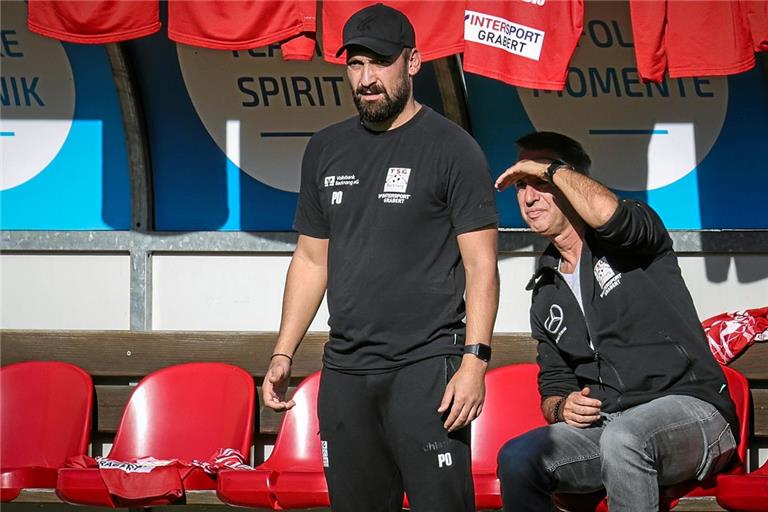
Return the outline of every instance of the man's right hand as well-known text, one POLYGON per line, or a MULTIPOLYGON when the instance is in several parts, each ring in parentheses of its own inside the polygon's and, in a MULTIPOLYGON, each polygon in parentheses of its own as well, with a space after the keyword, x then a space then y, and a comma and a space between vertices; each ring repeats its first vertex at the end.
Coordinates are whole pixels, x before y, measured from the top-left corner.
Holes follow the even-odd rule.
POLYGON ((262 387, 262 397, 265 406, 277 411, 282 411, 290 409, 295 406, 295 401, 291 400, 287 401, 285 399, 291 372, 291 361, 286 357, 278 355, 271 360, 270 365, 266 373, 262 387))
POLYGON ((590 390, 587 386, 580 391, 572 392, 566 399, 562 409, 562 416, 564 421, 568 424, 576 427, 583 428, 587 427, 600 420, 600 415, 601 401, 593 398, 589 398, 590 390))

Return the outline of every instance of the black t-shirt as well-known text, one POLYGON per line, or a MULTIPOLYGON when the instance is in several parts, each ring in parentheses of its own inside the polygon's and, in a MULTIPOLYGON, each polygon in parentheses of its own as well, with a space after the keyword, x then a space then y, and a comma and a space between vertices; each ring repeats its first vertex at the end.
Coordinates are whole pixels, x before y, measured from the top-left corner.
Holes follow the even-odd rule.
POLYGON ((499 221, 488 163, 476 142, 462 129, 424 105, 405 125, 385 132, 371 132, 356 117, 328 127, 312 137, 303 156, 300 197, 294 227, 301 235, 329 239, 328 272, 328 297, 330 336, 323 355, 326 367, 344 371, 366 373, 392 370, 428 357, 459 353, 463 333, 465 274, 455 236, 499 221))

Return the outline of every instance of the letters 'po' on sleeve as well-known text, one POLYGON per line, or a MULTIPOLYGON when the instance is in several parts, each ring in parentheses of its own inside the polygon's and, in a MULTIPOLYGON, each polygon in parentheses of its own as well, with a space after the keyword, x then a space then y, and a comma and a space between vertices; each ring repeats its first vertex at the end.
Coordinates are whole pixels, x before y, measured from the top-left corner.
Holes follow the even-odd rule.
POLYGON ((478 144, 466 134, 466 140, 447 140, 446 144, 450 159, 448 166, 447 183, 447 202, 453 227, 457 234, 462 234, 487 225, 497 224, 499 219, 496 207, 496 193, 491 179, 490 170, 486 159, 478 144))
POLYGON ((299 198, 293 228, 301 234, 315 238, 324 239, 329 238, 329 225, 327 216, 323 210, 318 183, 318 165, 323 147, 312 137, 305 151, 302 161, 301 178, 299 198))
POLYGON ((562 357, 553 340, 549 338, 532 314, 531 318, 532 336, 538 341, 537 352, 537 362, 539 366, 538 385, 542 399, 552 396, 565 396, 580 389, 577 378, 572 370, 562 357))
POLYGON ((649 206, 641 201, 633 200, 621 200, 611 219, 602 226, 595 229, 596 236, 618 249, 630 250, 646 254, 662 254, 672 249, 672 241, 666 228, 657 213, 649 206))

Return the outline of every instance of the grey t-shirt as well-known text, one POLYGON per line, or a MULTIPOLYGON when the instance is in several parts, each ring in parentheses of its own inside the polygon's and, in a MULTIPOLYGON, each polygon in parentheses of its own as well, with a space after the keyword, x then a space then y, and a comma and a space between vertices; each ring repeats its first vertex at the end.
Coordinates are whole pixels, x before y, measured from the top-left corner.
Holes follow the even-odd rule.
POLYGON ((572 291, 583 313, 584 313, 584 308, 581 294, 580 273, 580 262, 577 261, 575 265, 575 269, 573 273, 564 273, 558 269, 558 271, 568 285, 572 291))

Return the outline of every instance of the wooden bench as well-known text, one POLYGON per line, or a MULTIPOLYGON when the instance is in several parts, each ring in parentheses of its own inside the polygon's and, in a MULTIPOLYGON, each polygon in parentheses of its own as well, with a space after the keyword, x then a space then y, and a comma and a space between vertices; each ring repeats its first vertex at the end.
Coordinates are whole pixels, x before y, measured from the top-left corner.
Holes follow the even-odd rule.
MULTIPOLYGON (((100 454, 105 443, 110 443, 116 430, 125 404, 136 382, 153 371, 167 366, 194 361, 216 361, 237 365, 251 373, 260 388, 277 333, 235 332, 95 331, 71 331, 1 330, 0 335, 0 361, 4 364, 33 360, 60 360, 78 365, 92 376, 96 393, 95 417, 92 435, 93 453, 100 454)), ((768 448, 768 343, 755 345, 732 365, 750 380, 754 409, 751 441, 751 467, 757 466, 757 448, 768 448)), ((535 362, 536 343, 528 333, 495 334, 493 342, 494 354, 491 367, 524 362, 535 362)), ((291 386, 321 367, 322 348, 326 338, 326 333, 309 333, 294 358, 291 386)), ((263 460, 264 447, 273 443, 283 416, 260 405, 254 433, 254 465, 263 460)), ((51 490, 26 490, 8 509, 15 507, 14 503, 61 503, 51 490)), ((712 498, 683 500, 676 510, 702 511, 721 510, 712 498)), ((200 491, 188 493, 187 505, 222 505, 213 492, 200 491)))

